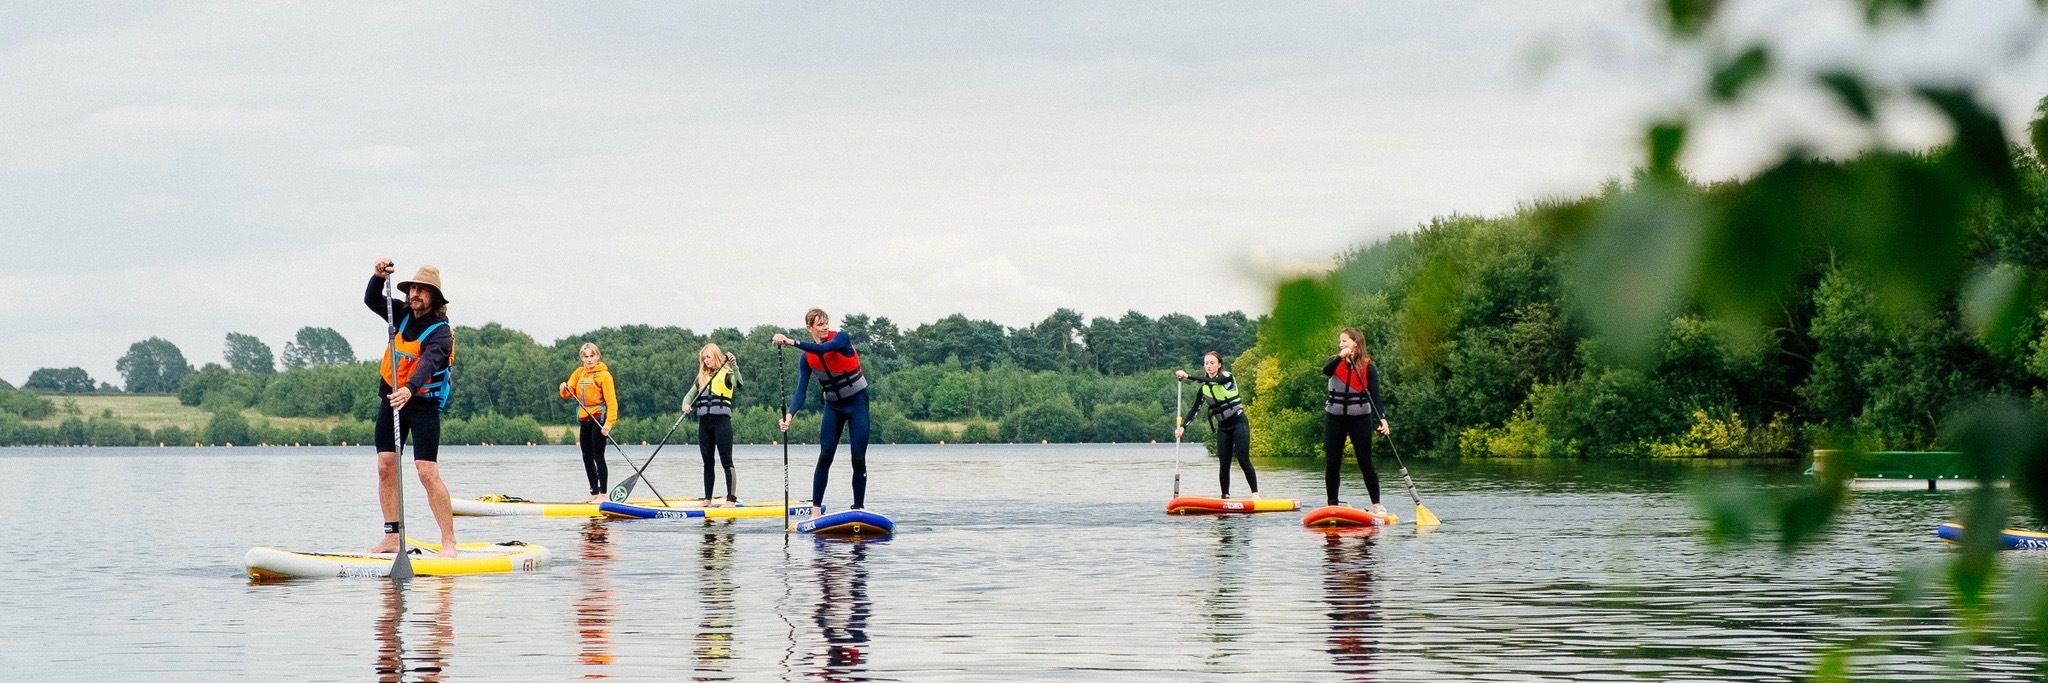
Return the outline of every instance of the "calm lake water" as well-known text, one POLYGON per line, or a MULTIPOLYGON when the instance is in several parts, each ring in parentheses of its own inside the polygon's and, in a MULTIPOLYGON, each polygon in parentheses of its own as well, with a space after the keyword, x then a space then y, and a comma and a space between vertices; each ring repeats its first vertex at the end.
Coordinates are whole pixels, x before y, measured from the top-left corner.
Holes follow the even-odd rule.
MULTIPOLYGON (((1803 680, 1820 648, 1872 636, 1894 644, 1885 656, 1860 660, 1862 676, 1902 680, 2034 680, 2038 656, 1986 646, 1958 665, 1933 651, 1953 625, 1937 599, 1901 602, 1890 594, 1898 573, 1944 560, 1931 528, 1953 510, 1951 493, 1859 493, 1840 532, 1810 552, 1787 557, 1768 547, 1714 551, 1703 543, 1685 487, 1696 470, 1667 466, 1540 463, 1417 467, 1426 501, 1447 523, 1425 535, 1408 525, 1369 535, 1327 535, 1300 528, 1298 512, 1227 518, 1164 516, 1173 470, 1172 446, 877 446, 871 454, 870 507, 895 519, 899 534, 886 542, 834 543, 783 534, 778 520, 596 522, 562 518, 457 518, 463 540, 528 540, 551 548, 553 564, 536 574, 417 579, 399 590, 386 580, 310 580, 258 585, 245 580, 241 556, 251 546, 355 550, 378 535, 372 456, 361 449, 0 449, 0 532, 11 552, 0 568, 0 672, 6 680, 837 680, 1803 680)), ((584 478, 572 447, 444 448, 444 473, 458 497, 500 492, 550 500, 579 497, 584 478)), ((780 449, 741 447, 741 494, 762 500, 780 497, 780 449)), ((693 449, 664 452, 648 474, 665 495, 693 495, 701 476, 693 449)), ((1265 462, 1260 472, 1266 496, 1319 497, 1320 469, 1265 462)), ((1214 494, 1214 462, 1191 448, 1182 473, 1185 492, 1214 494)), ((416 482, 407 492, 415 534, 432 530, 416 482)), ((826 503, 843 507, 849 495, 843 459, 826 503)), ((1413 510, 1390 475, 1385 500, 1406 519, 1413 510)), ((810 449, 796 448, 795 487, 807 480, 810 449)), ((1788 480, 1781 465, 1751 475, 1788 480)))

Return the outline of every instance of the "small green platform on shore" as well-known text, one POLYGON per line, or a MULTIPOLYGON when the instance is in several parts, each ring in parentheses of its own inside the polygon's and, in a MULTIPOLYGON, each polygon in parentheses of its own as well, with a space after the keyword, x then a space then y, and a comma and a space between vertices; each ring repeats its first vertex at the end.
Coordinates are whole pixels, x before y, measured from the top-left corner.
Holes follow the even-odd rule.
POLYGON ((1807 473, 1814 474, 1832 467, 1845 466, 1854 468, 1848 479, 1852 488, 1896 490, 1950 490, 1976 487, 1977 483, 1969 474, 1963 453, 1953 451, 1884 451, 1856 454, 1835 450, 1815 450, 1814 465, 1807 473))

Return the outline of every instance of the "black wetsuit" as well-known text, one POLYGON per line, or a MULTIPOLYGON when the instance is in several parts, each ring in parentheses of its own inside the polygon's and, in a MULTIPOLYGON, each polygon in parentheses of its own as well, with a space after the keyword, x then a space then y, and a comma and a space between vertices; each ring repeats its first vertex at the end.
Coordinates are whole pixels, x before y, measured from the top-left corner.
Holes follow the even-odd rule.
POLYGON ((733 459, 732 397, 743 384, 738 370, 732 369, 720 374, 715 373, 711 381, 726 380, 722 395, 712 387, 694 387, 685 401, 699 421, 699 448, 703 466, 704 498, 708 500, 713 497, 717 474, 714 464, 714 453, 726 477, 726 501, 736 502, 736 472, 733 459))
POLYGON ((1230 468, 1233 458, 1237 461, 1253 494, 1258 492, 1256 473, 1249 457, 1249 431, 1248 422, 1237 396, 1234 379, 1230 373, 1224 372, 1215 377, 1189 375, 1188 381, 1196 382, 1198 386, 1193 403, 1182 420, 1191 420, 1206 404, 1217 439, 1217 455, 1219 459, 1219 483, 1222 498, 1230 497, 1230 468), (1207 386, 1218 386, 1226 398, 1221 399, 1208 395, 1207 386))

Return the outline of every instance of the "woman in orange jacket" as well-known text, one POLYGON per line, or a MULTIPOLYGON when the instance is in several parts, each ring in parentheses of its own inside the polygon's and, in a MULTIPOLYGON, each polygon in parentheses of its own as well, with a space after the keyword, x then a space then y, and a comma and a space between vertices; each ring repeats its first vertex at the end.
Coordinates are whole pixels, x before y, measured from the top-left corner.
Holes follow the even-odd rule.
POLYGON ((585 503, 598 502, 604 498, 608 487, 608 475, 605 453, 605 445, 617 417, 618 401, 613 377, 600 358, 599 348, 593 343, 584 343, 579 352, 582 365, 571 372, 568 380, 560 385, 559 391, 561 398, 575 400, 578 405, 579 436, 578 440, 591 496, 585 503))

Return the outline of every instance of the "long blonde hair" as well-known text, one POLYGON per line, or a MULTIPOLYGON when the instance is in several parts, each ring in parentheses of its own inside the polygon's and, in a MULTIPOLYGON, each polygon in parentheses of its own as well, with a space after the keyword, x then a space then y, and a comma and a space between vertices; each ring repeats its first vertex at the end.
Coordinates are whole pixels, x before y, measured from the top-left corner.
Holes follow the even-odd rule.
POLYGON ((698 350, 699 369, 695 383, 698 386, 707 386, 713 373, 724 364, 724 354, 718 345, 712 342, 707 342, 698 350), (717 365, 706 367, 703 361, 703 357, 708 350, 716 360, 717 365))

